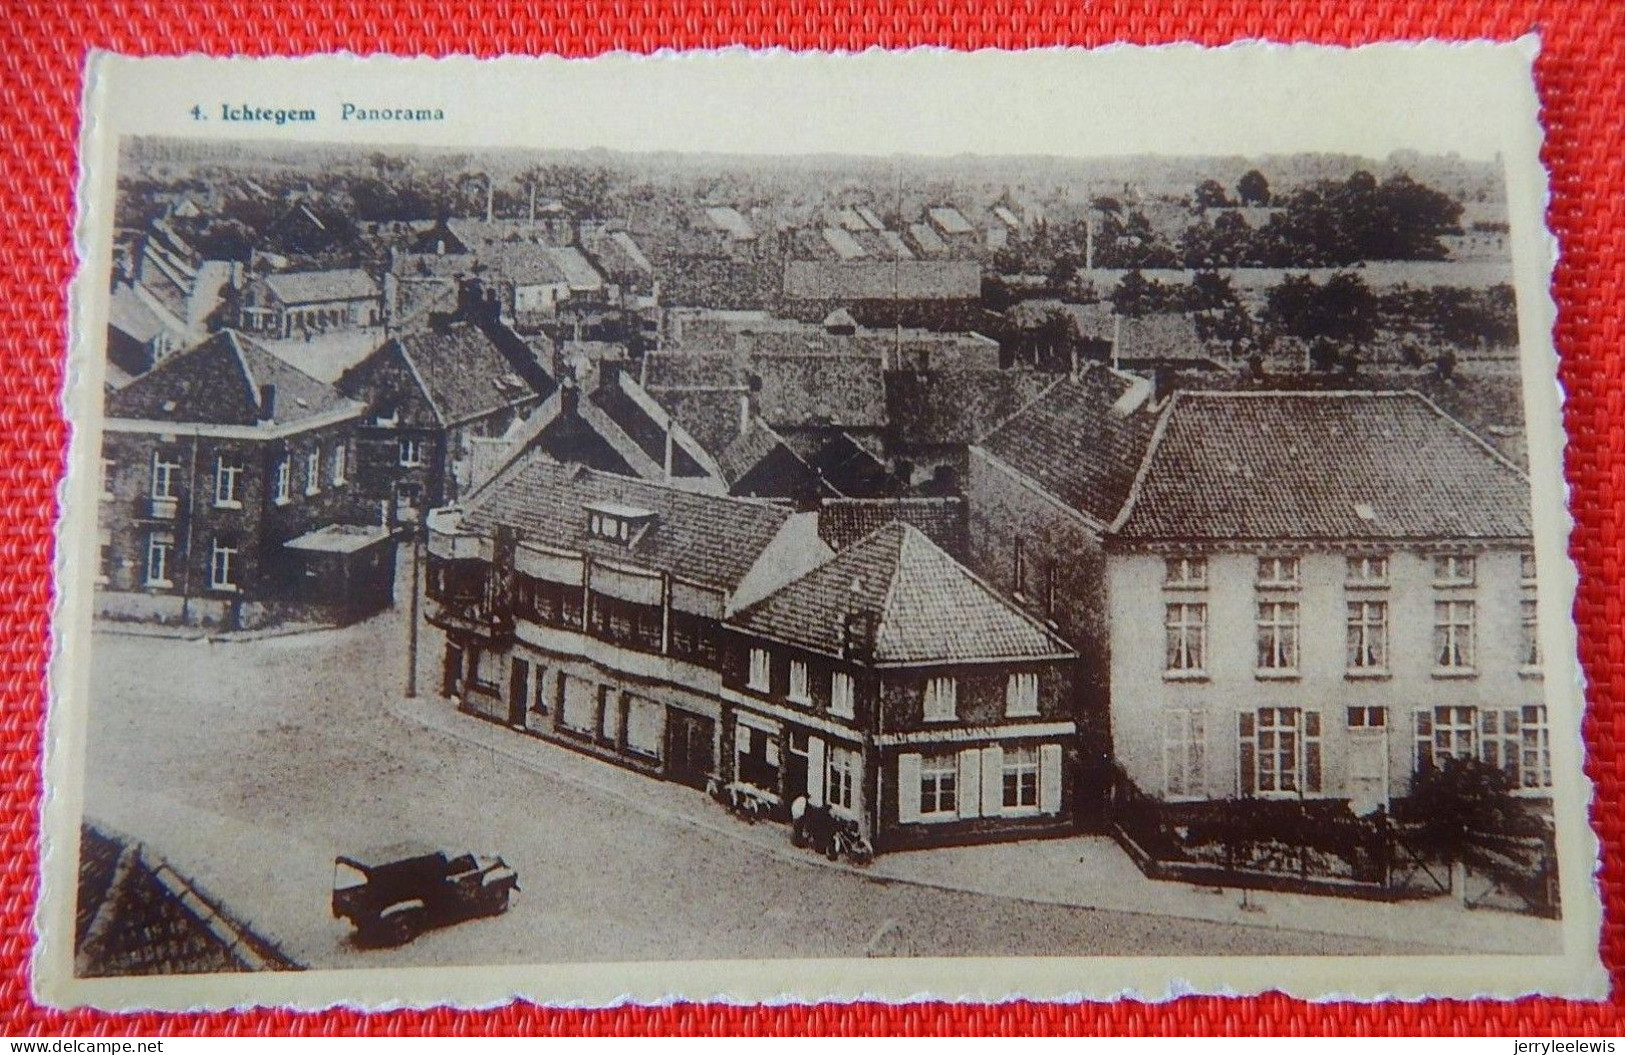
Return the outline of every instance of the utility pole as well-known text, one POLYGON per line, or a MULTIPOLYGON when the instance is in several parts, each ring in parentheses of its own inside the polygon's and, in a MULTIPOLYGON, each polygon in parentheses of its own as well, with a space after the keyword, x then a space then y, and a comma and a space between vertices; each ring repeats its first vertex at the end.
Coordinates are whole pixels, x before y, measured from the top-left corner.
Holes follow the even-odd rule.
POLYGON ((418 638, 421 555, 421 532, 417 524, 411 528, 412 577, 409 601, 408 664, 405 696, 409 699, 415 698, 417 694, 418 638))

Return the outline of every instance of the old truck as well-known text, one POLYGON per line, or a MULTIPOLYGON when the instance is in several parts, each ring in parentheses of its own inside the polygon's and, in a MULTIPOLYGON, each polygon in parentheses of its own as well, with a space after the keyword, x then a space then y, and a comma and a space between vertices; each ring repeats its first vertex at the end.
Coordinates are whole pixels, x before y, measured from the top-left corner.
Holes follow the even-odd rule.
POLYGON ((335 918, 350 920, 363 944, 390 945, 407 942, 426 929, 480 916, 500 914, 506 910, 512 893, 518 889, 516 872, 499 857, 465 853, 457 855, 419 845, 396 845, 367 852, 336 856, 331 909, 335 918))

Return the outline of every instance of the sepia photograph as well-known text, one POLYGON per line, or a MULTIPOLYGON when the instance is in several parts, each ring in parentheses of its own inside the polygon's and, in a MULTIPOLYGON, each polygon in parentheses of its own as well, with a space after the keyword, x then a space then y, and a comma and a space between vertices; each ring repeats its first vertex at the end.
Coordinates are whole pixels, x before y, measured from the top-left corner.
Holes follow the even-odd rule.
POLYGON ((540 999, 1140 995, 1281 988, 1306 995, 1600 993, 1567 532, 1530 45, 1415 55, 1405 48, 947 55, 749 56, 537 64, 103 62, 85 179, 74 359, 75 462, 64 508, 48 864, 40 957, 60 1002, 126 1006, 540 999), (1190 70, 1234 91, 1276 76, 1283 91, 1197 136, 1200 109, 1165 118, 1190 70), (1161 134, 1090 130, 1045 84, 1058 69, 1110 102, 1153 84, 1134 116, 1161 134), (1352 115, 1430 75, 1451 89, 1381 129, 1352 115), (915 90, 857 121, 865 101, 911 78, 959 85, 934 101, 915 90), (1014 131, 955 102, 1008 83, 1014 131), (468 111, 523 87, 542 127, 468 111), (1500 85, 1499 110, 1462 112, 1477 78, 1500 85))

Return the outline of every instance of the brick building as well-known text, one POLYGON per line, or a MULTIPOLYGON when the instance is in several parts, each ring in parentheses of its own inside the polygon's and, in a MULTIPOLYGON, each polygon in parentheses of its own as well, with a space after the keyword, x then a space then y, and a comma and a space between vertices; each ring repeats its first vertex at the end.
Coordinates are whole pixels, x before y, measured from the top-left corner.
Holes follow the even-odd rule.
POLYGON ((105 617, 241 628, 289 618, 351 618, 391 603, 394 546, 376 506, 353 483, 354 431, 364 407, 273 356, 249 338, 227 329, 188 351, 177 353, 108 398, 101 451, 100 555, 96 612, 105 617))

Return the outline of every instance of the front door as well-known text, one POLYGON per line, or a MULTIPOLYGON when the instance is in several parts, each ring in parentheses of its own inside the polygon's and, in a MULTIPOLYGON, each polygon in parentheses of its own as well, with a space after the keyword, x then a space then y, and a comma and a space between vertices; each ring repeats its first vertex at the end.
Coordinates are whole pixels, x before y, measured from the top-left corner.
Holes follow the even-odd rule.
POLYGON ((712 719, 673 708, 668 710, 667 741, 668 775, 671 780, 703 790, 715 769, 713 745, 715 727, 712 719))
POLYGON ((458 645, 446 644, 443 660, 441 695, 447 699, 460 695, 463 664, 464 660, 463 651, 458 645))
POLYGON ((516 657, 511 660, 510 675, 508 721, 513 727, 524 728, 526 721, 526 713, 530 687, 530 666, 527 660, 516 657))
POLYGON ((1350 808, 1358 815, 1364 816, 1380 807, 1387 807, 1389 800, 1388 777, 1388 748, 1385 728, 1349 729, 1347 744, 1347 792, 1350 798, 1350 808))

